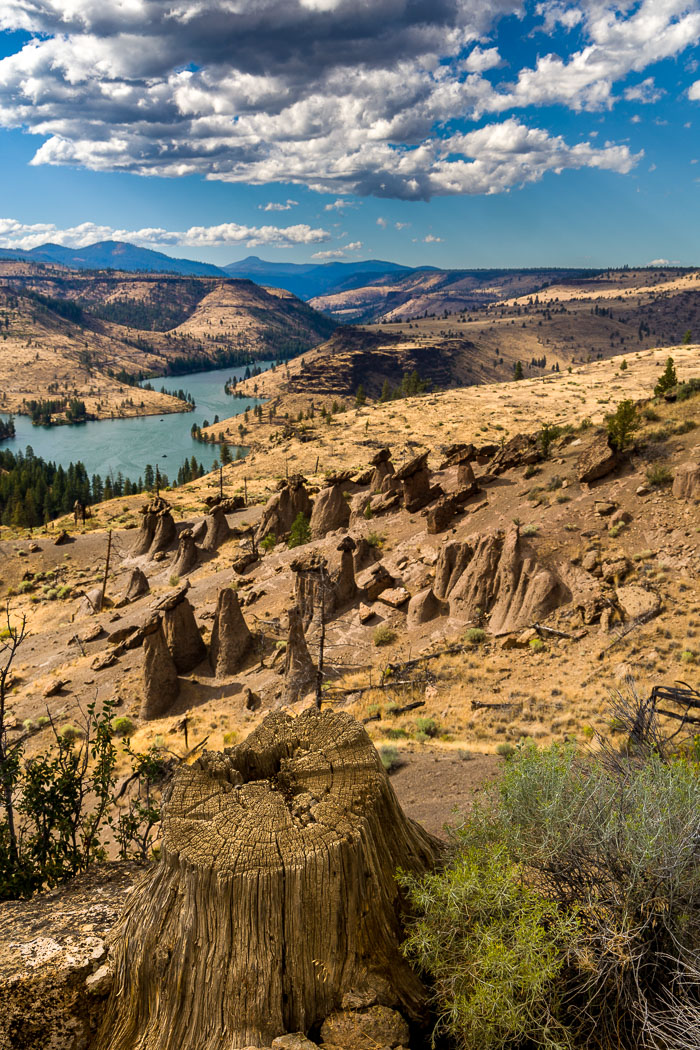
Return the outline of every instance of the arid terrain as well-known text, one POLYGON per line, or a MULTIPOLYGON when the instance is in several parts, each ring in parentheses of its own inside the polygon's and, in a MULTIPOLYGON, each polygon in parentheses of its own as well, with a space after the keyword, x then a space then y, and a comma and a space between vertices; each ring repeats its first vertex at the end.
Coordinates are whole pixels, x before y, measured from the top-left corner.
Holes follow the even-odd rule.
MULTIPOLYGON (((392 745, 407 766, 396 778, 407 808, 436 829, 495 767, 473 756, 494 754, 528 736, 544 743, 570 736, 588 738, 607 724, 609 693, 633 677, 638 689, 695 676, 700 622, 697 500, 674 496, 671 481, 686 464, 698 464, 698 398, 651 405, 652 390, 671 352, 680 381, 700 378, 698 345, 642 352, 600 361, 538 379, 473 387, 349 409, 329 423, 316 419, 302 435, 263 437, 245 461, 223 469, 224 494, 248 495, 249 507, 227 516, 233 531, 215 551, 203 552, 189 575, 187 595, 207 643, 221 587, 236 587, 255 645, 237 674, 221 679, 205 661, 180 679, 180 693, 163 717, 142 721, 143 649, 121 649, 117 642, 149 617, 155 604, 185 582, 174 573, 175 546, 156 558, 130 555, 144 497, 131 497, 99 505, 85 530, 62 521, 34 538, 2 529, 2 579, 14 622, 25 613, 31 631, 18 663, 11 704, 16 726, 34 725, 47 706, 58 723, 77 723, 88 697, 116 696, 122 713, 135 721, 135 743, 184 750, 182 720, 186 715, 190 744, 205 739, 215 749, 242 736, 284 701, 284 642, 295 577, 289 565, 313 549, 335 564, 339 540, 348 533, 363 544, 368 565, 381 564, 391 576, 391 593, 369 601, 361 592, 326 624, 324 702, 356 713, 379 746, 392 745), (537 434, 545 422, 564 428, 542 462, 497 470, 474 463, 477 489, 446 527, 430 534, 425 514, 395 507, 369 515, 353 508, 349 524, 292 551, 281 541, 240 572, 234 569, 263 513, 263 506, 288 474, 305 476, 312 496, 325 487, 328 472, 358 477, 378 450, 387 445, 397 470, 425 449, 432 481, 449 494, 458 486, 457 467, 443 465, 451 446, 464 442, 497 450, 517 434, 537 434), (418 623, 408 602, 433 585, 444 545, 514 530, 515 521, 533 559, 565 580, 571 595, 542 620, 539 633, 523 622, 504 635, 491 633, 488 620, 449 609, 418 623), (640 402, 634 449, 598 482, 581 483, 577 463, 597 437, 603 417, 625 398, 640 402), (117 603, 134 566, 146 572, 151 592, 123 607, 94 612, 82 596, 102 580, 108 527, 114 540, 107 596, 117 603), (433 776, 431 756, 448 762, 456 786, 451 794, 433 776), (423 656, 432 657, 405 676, 408 685, 397 684, 386 669, 423 656), (634 602, 651 602, 652 616, 635 621, 634 602), (71 543, 55 547, 53 538, 68 524, 71 543), (261 699, 254 711, 246 707, 247 689, 261 699), (591 614, 587 604, 595 593, 602 604, 591 614), (53 600, 58 586, 70 588, 64 600, 53 600), (402 714, 401 708, 417 699, 421 705, 402 714)), ((217 495, 219 479, 214 474, 166 494, 178 531, 196 527, 205 513, 204 497, 217 495)), ((318 658, 318 624, 311 623, 306 639, 313 660, 318 658)), ((362 484, 345 484, 351 508, 361 507, 362 484)), ((29 746, 41 746, 47 728, 32 735, 29 746)))

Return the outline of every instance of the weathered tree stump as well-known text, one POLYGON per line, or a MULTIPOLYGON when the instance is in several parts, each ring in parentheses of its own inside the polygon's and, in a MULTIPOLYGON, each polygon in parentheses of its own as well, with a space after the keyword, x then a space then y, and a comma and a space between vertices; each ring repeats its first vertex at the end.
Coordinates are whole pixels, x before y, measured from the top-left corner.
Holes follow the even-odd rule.
POLYGON ((164 817, 161 861, 128 900, 122 920, 111 937, 115 980, 95 1050, 219 1050, 268 1045, 278 1034, 310 1030, 349 998, 395 1006, 416 1017, 424 1002, 424 988, 401 954, 401 897, 395 877, 397 867, 419 872, 434 865, 440 844, 402 813, 381 762, 363 727, 349 715, 310 710, 295 719, 279 712, 270 715, 246 741, 223 753, 207 752, 191 766, 179 767, 164 817))

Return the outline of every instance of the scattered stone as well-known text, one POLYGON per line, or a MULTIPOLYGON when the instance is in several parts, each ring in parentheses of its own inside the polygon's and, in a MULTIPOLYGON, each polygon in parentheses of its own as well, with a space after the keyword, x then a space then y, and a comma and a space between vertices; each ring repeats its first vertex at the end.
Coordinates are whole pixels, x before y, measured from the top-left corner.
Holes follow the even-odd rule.
POLYGON ((581 567, 588 572, 594 572, 598 566, 598 554, 596 550, 593 550, 586 552, 581 561, 581 567))
POLYGON ((232 567, 236 573, 241 574, 252 565, 256 564, 259 559, 258 555, 253 550, 249 550, 240 553, 232 560, 232 567))
POLYGON ((318 1050, 317 1044, 311 1041, 301 1032, 290 1033, 274 1038, 271 1045, 272 1050, 318 1050))
POLYGON ((594 506, 595 511, 599 516, 604 517, 612 515, 615 511, 618 505, 613 501, 605 500, 595 501, 594 506))
POLYGON ((113 651, 104 655, 95 657, 91 664, 91 669, 97 671, 103 670, 113 666, 117 663, 117 653, 113 651))
POLYGON ((373 619, 376 614, 372 608, 361 602, 358 609, 359 620, 361 624, 365 624, 373 619))
POLYGON ((620 458, 617 452, 610 447, 607 431, 601 431, 579 457, 576 464, 576 471, 579 482, 586 483, 601 479, 610 473, 618 464, 620 458))
POLYGON ((74 542, 74 538, 69 535, 66 530, 61 530, 57 535, 54 541, 54 545, 59 546, 68 544, 74 542))
POLYGON ((601 567, 603 579, 607 582, 614 582, 617 580, 621 580, 629 573, 633 566, 630 560, 626 556, 622 555, 612 560, 603 561, 601 567))
POLYGON ((29 544, 28 549, 29 553, 40 553, 42 549, 37 543, 33 542, 29 544))
POLYGON ((123 642, 137 631, 137 625, 129 625, 127 626, 121 627, 109 634, 107 640, 110 644, 117 645, 123 642))
POLYGON ((156 616, 150 623, 143 642, 144 651, 143 674, 144 697, 141 709, 141 717, 145 719, 153 719, 161 717, 167 713, 179 695, 180 686, 176 666, 167 644, 160 616, 156 616))
POLYGON ((383 590, 379 596, 380 601, 394 608, 398 609, 410 599, 410 592, 404 587, 397 587, 383 590))
POLYGON ((619 605, 627 620, 648 620, 659 614, 661 608, 661 599, 655 592, 647 590, 639 585, 628 585, 616 588, 616 595, 619 605))
POLYGON ((230 676, 237 671, 253 644, 253 639, 241 611, 236 592, 231 588, 224 588, 219 592, 216 613, 212 629, 209 656, 211 665, 217 676, 230 676))
POLYGON ((641 497, 649 494, 650 490, 648 486, 641 484, 636 490, 636 495, 641 497))
POLYGON ((99 624, 95 624, 91 627, 90 627, 80 635, 80 641, 87 643, 91 642, 99 638, 104 632, 104 628, 99 624))
POLYGON ((60 679, 56 679, 45 687, 42 694, 45 699, 47 699, 60 693, 65 689, 67 683, 60 679))
POLYGON ((332 1044, 345 1050, 366 1050, 370 1047, 387 1047, 391 1048, 408 1045, 410 1036, 407 1023, 398 1011, 382 1005, 374 1005, 361 1010, 346 1010, 334 1011, 323 1023, 320 1030, 322 1044, 332 1044))
POLYGON ((613 513, 611 517, 611 526, 622 525, 629 524, 632 520, 632 514, 628 511, 620 508, 613 513))

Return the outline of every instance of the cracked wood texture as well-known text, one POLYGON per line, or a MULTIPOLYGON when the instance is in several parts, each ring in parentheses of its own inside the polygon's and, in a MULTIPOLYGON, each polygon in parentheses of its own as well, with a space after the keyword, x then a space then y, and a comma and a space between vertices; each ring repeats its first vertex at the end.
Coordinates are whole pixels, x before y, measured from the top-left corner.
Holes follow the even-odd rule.
POLYGON ((401 1008, 408 1016, 419 1017, 425 990, 400 953, 402 901, 395 878, 397 867, 416 872, 432 867, 441 853, 440 843, 403 814, 378 755, 363 727, 348 714, 309 710, 296 719, 280 712, 269 715, 243 743, 222 753, 209 752, 177 774, 164 818, 161 860, 132 895, 112 938, 115 978, 98 1041, 99 1050, 218 1050, 267 1045, 281 1033, 307 1031, 340 1006, 376 1002, 401 1008))

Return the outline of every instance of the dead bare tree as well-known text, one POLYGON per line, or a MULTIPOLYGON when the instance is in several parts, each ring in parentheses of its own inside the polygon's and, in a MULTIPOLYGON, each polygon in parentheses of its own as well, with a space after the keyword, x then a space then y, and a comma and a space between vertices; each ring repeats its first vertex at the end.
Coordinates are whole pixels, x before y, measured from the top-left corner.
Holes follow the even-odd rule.
POLYGON ((10 743, 7 707, 8 690, 11 679, 11 669, 17 653, 26 635, 26 616, 23 615, 17 627, 12 625, 9 600, 5 607, 6 626, 3 633, 5 636, 0 647, 0 786, 7 825, 8 849, 9 859, 12 865, 18 861, 18 843, 15 817, 14 794, 14 786, 23 737, 10 743))

